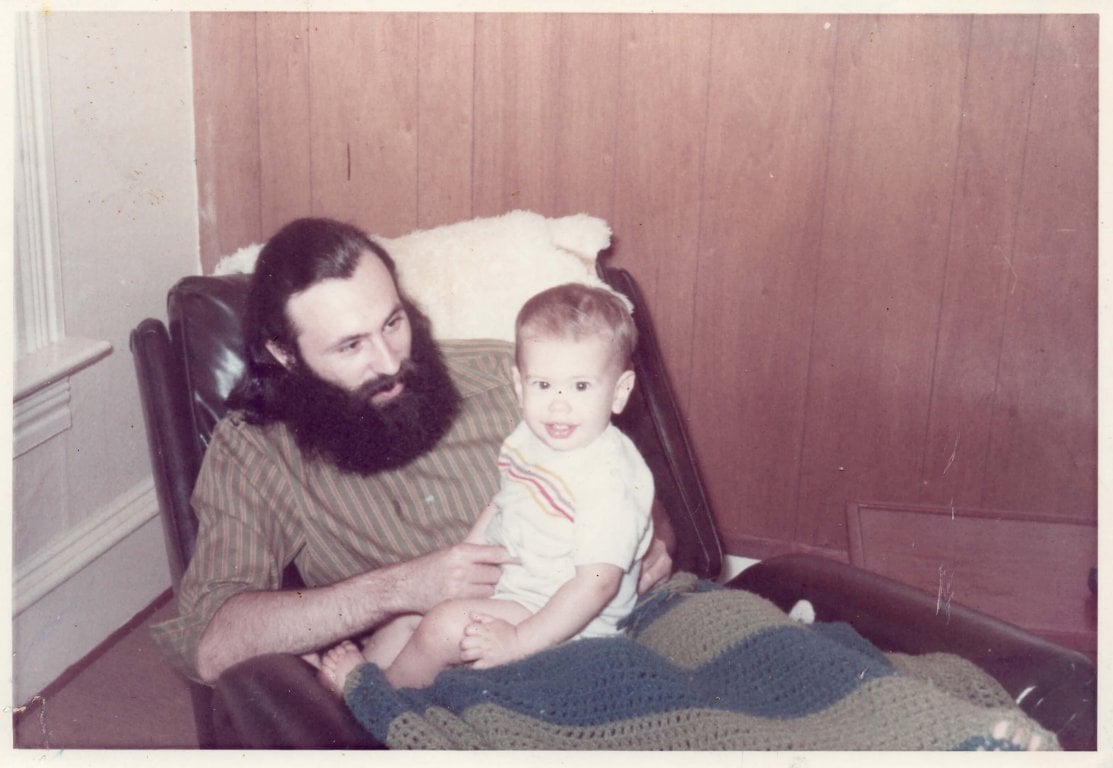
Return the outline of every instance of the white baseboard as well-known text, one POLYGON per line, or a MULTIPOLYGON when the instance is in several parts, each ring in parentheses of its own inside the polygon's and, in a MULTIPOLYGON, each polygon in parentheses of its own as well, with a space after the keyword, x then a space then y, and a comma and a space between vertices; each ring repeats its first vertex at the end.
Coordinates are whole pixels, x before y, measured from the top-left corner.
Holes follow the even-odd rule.
POLYGON ((136 530, 158 516, 158 503, 152 478, 147 478, 118 497, 107 507, 74 528, 15 567, 13 577, 13 615, 17 616, 48 593, 62 584, 136 530))
POLYGON ((166 591, 171 582, 153 482, 148 479, 117 498, 111 505, 14 568, 13 585, 12 681, 14 703, 25 703, 166 591))

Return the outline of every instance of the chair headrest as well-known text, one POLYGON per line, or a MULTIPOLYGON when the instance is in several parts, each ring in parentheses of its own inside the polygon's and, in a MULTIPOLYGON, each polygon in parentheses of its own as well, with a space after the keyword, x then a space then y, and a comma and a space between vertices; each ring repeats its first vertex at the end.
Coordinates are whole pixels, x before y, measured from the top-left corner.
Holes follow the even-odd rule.
POLYGON ((226 411, 225 400, 244 370, 245 357, 242 321, 250 275, 237 274, 224 276, 191 276, 181 279, 170 291, 168 297, 168 317, 172 341, 183 364, 195 431, 206 448, 216 423, 226 411))

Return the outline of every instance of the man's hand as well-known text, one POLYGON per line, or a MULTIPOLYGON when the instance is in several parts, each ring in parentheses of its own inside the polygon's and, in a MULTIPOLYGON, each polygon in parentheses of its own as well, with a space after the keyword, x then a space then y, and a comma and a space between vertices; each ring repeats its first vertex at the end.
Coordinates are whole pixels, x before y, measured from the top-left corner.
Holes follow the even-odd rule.
POLYGON ((501 565, 518 562, 503 547, 483 544, 462 543, 423 556, 398 566, 398 612, 424 613, 437 604, 448 599, 490 598, 501 575, 501 565))
POLYGON ((669 577, 672 573, 673 563, 665 542, 661 539, 655 537, 652 541, 642 560, 642 566, 637 588, 639 594, 643 594, 669 577))

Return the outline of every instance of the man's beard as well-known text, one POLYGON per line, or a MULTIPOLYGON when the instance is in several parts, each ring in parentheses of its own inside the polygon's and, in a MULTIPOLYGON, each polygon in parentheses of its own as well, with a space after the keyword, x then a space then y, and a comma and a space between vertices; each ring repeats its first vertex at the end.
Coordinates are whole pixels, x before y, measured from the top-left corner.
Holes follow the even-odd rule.
POLYGON ((342 471, 366 475, 403 466, 430 450, 449 430, 459 410, 460 397, 450 377, 442 356, 424 322, 413 322, 411 354, 396 375, 377 378, 352 392, 322 379, 301 360, 280 386, 282 420, 290 427, 300 449, 308 456, 323 458, 342 471), (370 400, 375 394, 389 390, 399 381, 405 385, 403 391, 387 402, 376 405, 370 400))

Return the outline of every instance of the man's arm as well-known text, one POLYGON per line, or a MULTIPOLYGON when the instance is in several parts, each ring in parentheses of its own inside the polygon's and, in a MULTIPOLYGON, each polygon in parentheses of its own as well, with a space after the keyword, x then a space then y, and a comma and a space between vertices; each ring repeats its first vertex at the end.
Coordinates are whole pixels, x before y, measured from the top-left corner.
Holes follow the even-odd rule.
POLYGON ((502 547, 464 543, 405 562, 361 574, 329 586, 293 591, 248 591, 232 596, 218 609, 203 633, 197 651, 197 673, 206 682, 214 682, 225 669, 245 659, 270 652, 304 653, 368 631, 386 618, 399 613, 422 613, 447 598, 489 598, 499 577, 501 565, 512 560, 502 547))

